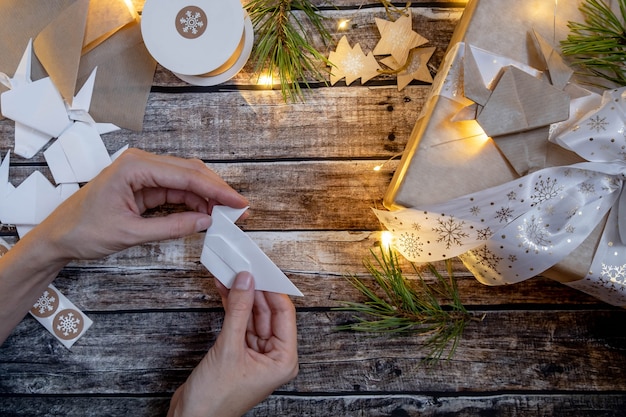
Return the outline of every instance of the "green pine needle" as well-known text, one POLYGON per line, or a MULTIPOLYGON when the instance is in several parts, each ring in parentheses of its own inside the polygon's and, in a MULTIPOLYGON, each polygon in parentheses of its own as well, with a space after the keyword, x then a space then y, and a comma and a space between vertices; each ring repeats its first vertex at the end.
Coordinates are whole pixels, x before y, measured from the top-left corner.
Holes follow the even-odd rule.
POLYGON ((584 23, 576 22, 568 22, 570 33, 566 39, 560 42, 563 54, 574 58, 573 63, 592 76, 601 78, 620 85, 626 85, 626 0, 619 0, 620 14, 619 18, 603 0, 587 0, 579 7, 585 18, 584 23))
POLYGON ((258 74, 266 73, 270 76, 278 76, 284 101, 298 101, 303 99, 303 95, 300 85, 300 81, 309 87, 306 77, 308 74, 317 80, 326 82, 325 74, 320 68, 328 67, 328 60, 313 45, 313 40, 298 15, 303 14, 325 44, 331 40, 331 35, 323 24, 323 18, 310 0, 251 0, 245 7, 251 19, 257 38, 256 46, 253 50, 251 60, 256 63, 255 70, 258 74))
POLYGON ((364 264, 384 296, 379 296, 380 291, 372 289, 356 276, 352 275, 346 278, 368 299, 364 303, 346 302, 336 310, 357 312, 353 317, 355 322, 339 326, 339 330, 347 330, 383 333, 414 333, 425 337, 424 348, 427 352, 425 362, 430 363, 436 362, 444 356, 448 359, 454 354, 464 329, 471 320, 475 320, 474 316, 466 310, 461 302, 456 282, 452 275, 451 263, 447 264, 449 278, 445 278, 429 263, 428 268, 437 279, 436 284, 426 284, 416 266, 412 264, 414 270, 420 279, 416 282, 408 280, 403 274, 399 264, 397 255, 392 248, 385 252, 381 247, 379 256, 372 251, 373 260, 366 260, 364 264), (442 304, 439 300, 446 300, 446 305, 442 304))

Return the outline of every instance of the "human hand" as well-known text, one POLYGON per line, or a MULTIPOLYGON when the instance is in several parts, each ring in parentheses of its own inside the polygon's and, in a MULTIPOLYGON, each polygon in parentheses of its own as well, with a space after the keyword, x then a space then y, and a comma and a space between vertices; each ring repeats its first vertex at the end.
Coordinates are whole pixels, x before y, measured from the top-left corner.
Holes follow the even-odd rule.
POLYGON ((172 399, 168 417, 217 416, 221 417, 240 416, 271 394, 276 388, 294 378, 298 371, 296 319, 294 307, 287 295, 267 292, 254 291, 253 277, 247 271, 238 274, 230 291, 216 280, 226 313, 222 329, 214 345, 182 386, 177 390, 172 399))
POLYGON ((141 243, 180 237, 207 229, 211 223, 210 213, 214 205, 221 204, 237 208, 246 207, 247 201, 200 161, 153 154, 136 149, 128 149, 97 176, 68 199, 43 222, 26 236, 31 234, 45 237, 45 241, 50 242, 49 252, 64 260, 99 258, 141 243), (157 207, 166 203, 185 205, 189 210, 170 214, 166 216, 146 218, 141 216, 146 210, 157 207))

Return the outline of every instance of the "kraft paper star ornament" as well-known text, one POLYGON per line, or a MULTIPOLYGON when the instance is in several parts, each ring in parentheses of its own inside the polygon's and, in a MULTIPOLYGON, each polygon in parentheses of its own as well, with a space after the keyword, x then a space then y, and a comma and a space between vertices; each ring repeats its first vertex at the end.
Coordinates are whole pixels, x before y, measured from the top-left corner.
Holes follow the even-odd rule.
POLYGON ((373 55, 391 55, 396 61, 402 65, 406 63, 408 56, 410 50, 418 47, 428 42, 427 39, 412 30, 412 17, 409 10, 408 15, 402 16, 393 22, 378 18, 375 19, 381 38, 377 44, 373 51, 373 55))
POLYGON ((260 290, 299 296, 303 295, 297 288, 255 243, 234 223, 248 208, 236 209, 225 206, 215 206, 212 211, 212 223, 207 231, 201 256, 201 262, 221 283, 230 289, 237 273, 248 270, 254 277, 256 290, 260 290))
POLYGON ((329 55, 329 60, 332 65, 331 73, 330 77, 332 86, 344 77, 348 86, 360 77, 362 84, 380 74, 381 68, 371 52, 366 56, 358 43, 352 48, 349 43, 346 36, 343 36, 339 42, 335 51, 331 51, 329 55))
POLYGON ((382 63, 394 70, 398 70, 397 77, 398 91, 400 91, 408 85, 413 80, 423 81, 428 83, 432 83, 433 79, 427 65, 436 48, 434 47, 429 47, 427 48, 417 48, 412 50, 409 55, 409 62, 404 65, 399 64, 392 56, 387 57, 381 60, 382 63))

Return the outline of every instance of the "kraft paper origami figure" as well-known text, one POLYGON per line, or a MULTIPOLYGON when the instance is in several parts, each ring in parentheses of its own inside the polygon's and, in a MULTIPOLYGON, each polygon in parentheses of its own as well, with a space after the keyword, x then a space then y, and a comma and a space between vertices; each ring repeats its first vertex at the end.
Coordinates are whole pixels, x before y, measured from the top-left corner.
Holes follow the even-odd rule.
POLYGON ((261 290, 299 296, 303 295, 285 275, 245 233, 234 223, 248 208, 236 209, 225 206, 215 206, 212 212, 213 223, 207 231, 201 256, 201 262, 221 283, 230 288, 238 272, 247 271, 254 274, 256 289, 261 290))

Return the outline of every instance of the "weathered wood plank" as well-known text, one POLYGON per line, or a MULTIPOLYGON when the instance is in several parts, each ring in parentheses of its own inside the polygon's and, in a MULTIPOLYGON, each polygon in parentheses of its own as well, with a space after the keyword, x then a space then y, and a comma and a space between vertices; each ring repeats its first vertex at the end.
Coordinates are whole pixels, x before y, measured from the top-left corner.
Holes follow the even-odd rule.
MULTIPOLYGON (((422 339, 412 336, 376 335, 336 331, 336 326, 350 320, 350 312, 298 312, 300 372, 296 379, 282 387, 281 391, 302 393, 433 392, 450 393, 471 392, 480 393, 525 392, 529 394, 547 390, 558 392, 626 392, 626 368, 622 366, 626 353, 626 336, 622 324, 626 317, 626 310, 575 311, 490 311, 483 321, 472 323, 467 327, 454 358, 428 369, 421 362, 425 355, 420 349, 422 339)), ((182 311, 111 314, 92 314, 95 324, 70 352, 63 347, 32 318, 24 320, 0 349, 0 393, 48 395, 61 394, 130 394, 171 393, 184 379, 214 341, 221 324, 222 313, 218 311, 182 311)))
MULTIPOLYGON (((479 415, 495 415, 503 417, 514 417, 522 415, 536 415, 539 409, 541 414, 556 417, 621 417, 626 403, 626 394, 609 394, 558 393, 554 394, 519 395, 511 394, 488 396, 461 396, 397 395, 391 394, 339 396, 331 395, 309 395, 295 396, 275 394, 244 415, 248 417, 291 416, 326 417, 330 416, 355 417, 446 417, 452 415, 459 417, 475 417, 479 415)), ((31 416, 39 415, 71 417, 92 417, 99 416, 116 417, 165 415, 169 405, 170 397, 146 398, 120 397, 58 397, 0 398, 0 412, 4 417, 31 416)))
MULTIPOLYGON (((248 230, 380 230, 379 223, 371 210, 372 207, 382 207, 382 196, 390 180, 392 174, 391 169, 397 165, 397 161, 392 161, 384 172, 374 172, 373 168, 379 161, 356 161, 343 161, 249 162, 233 164, 227 163, 212 163, 208 165, 237 190, 250 200, 251 216, 241 225, 248 230)), ((10 175, 16 185, 36 168, 28 166, 11 168, 10 175)), ((47 169, 40 169, 41 173, 47 173, 47 169)))
MULTIPOLYGON (((123 130, 103 135, 103 141, 111 154, 126 144, 152 152, 213 161, 342 158, 388 158, 403 151, 429 91, 429 86, 409 86, 400 93, 394 88, 379 89, 340 87, 316 90, 304 103, 285 105, 278 91, 236 91, 217 93, 190 93, 182 94, 152 93, 148 101, 142 133, 123 130)), ((0 122, 0 152, 2 156, 14 146, 14 123, 6 119, 0 122)), ((32 163, 45 164, 41 151, 29 161, 13 155, 12 164, 32 163)))

